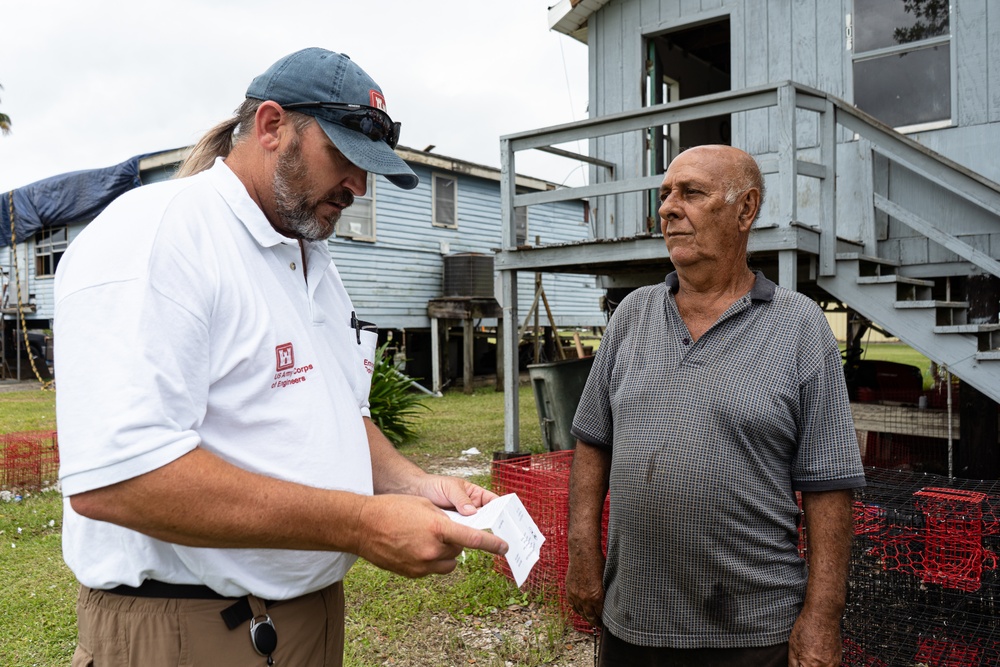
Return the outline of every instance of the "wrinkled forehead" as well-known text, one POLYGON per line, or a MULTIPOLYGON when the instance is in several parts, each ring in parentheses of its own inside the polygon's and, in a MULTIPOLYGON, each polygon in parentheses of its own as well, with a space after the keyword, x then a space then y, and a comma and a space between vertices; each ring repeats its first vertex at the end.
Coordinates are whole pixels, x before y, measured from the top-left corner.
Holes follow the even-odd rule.
POLYGON ((672 161, 664 175, 663 185, 678 181, 689 182, 687 181, 709 182, 719 181, 723 174, 719 164, 709 161, 698 159, 693 156, 685 156, 681 155, 672 161))
POLYGON ((719 183, 726 182, 738 171, 740 155, 733 150, 724 150, 728 147, 707 146, 687 149, 672 160, 664 177, 663 185, 677 180, 690 181, 696 181, 704 183, 719 183))

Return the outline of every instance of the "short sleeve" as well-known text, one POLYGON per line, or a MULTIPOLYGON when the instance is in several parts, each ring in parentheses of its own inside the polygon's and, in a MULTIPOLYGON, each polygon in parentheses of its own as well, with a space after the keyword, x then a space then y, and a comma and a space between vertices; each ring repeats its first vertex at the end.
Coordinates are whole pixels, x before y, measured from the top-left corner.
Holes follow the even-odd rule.
POLYGON ((625 297, 610 319, 576 411, 571 432, 578 439, 589 444, 612 447, 614 438, 614 420, 611 396, 613 390, 612 379, 619 351, 643 305, 648 301, 650 289, 639 289, 625 297))
POLYGON ((791 471, 793 486, 798 491, 822 491, 864 487, 865 479, 838 346, 829 326, 820 312, 806 320, 800 347, 800 415, 798 447, 791 471))

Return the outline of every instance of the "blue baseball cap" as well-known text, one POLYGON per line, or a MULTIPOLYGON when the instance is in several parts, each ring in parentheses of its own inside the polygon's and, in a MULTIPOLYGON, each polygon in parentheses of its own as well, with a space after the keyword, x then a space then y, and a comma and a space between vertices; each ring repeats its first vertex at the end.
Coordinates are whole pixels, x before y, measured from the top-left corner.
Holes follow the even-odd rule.
MULTIPOLYGON (((318 106, 322 104, 353 105, 386 111, 385 99, 380 88, 371 77, 347 56, 313 46, 285 56, 252 81, 246 92, 246 98, 273 101, 314 117, 333 144, 356 166, 368 172, 383 175, 392 183, 403 189, 414 189, 420 180, 386 140, 371 138, 359 129, 351 129, 344 124, 330 119, 336 117, 318 106)), ((392 125, 386 113, 384 118, 392 125)))

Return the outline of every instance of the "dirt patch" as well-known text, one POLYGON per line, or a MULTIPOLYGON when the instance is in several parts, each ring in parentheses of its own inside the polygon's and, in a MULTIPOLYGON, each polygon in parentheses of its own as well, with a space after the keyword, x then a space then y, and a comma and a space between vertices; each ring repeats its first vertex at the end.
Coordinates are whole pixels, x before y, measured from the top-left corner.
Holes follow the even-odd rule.
POLYGON ((564 628, 545 610, 533 603, 525 607, 514 605, 482 617, 468 616, 457 618, 444 614, 428 616, 410 629, 406 636, 394 639, 355 636, 355 647, 348 647, 348 654, 364 655, 365 663, 397 667, 459 666, 476 665, 484 667, 518 667, 540 665, 555 667, 585 667, 594 664, 594 645, 592 636, 564 628))
POLYGON ((491 463, 489 455, 483 454, 470 454, 457 457, 438 457, 427 455, 415 460, 424 470, 432 474, 449 475, 467 479, 473 477, 490 474, 491 463))

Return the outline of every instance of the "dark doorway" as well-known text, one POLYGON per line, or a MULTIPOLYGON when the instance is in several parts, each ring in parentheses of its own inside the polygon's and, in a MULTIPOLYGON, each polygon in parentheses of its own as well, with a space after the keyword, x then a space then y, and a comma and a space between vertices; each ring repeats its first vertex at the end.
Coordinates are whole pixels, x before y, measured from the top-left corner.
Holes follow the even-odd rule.
MULTIPOLYGON (((687 99, 731 90, 730 20, 726 17, 715 21, 685 26, 647 38, 647 69, 645 99, 648 106, 687 99)), ((683 149, 702 144, 731 144, 731 118, 727 115, 656 128, 651 136, 649 162, 651 174, 663 173, 672 158, 683 149)))

